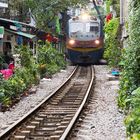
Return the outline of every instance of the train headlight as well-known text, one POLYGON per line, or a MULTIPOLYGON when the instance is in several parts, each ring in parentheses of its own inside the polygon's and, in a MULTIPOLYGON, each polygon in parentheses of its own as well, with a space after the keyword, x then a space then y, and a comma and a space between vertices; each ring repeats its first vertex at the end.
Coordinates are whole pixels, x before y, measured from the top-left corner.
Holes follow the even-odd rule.
POLYGON ((72 45, 76 44, 75 43, 75 41, 76 40, 73 39, 69 40, 69 44, 72 45))
POLYGON ((98 40, 95 40, 95 44, 98 45, 100 44, 100 40, 96 39, 98 40))
POLYGON ((89 19, 89 15, 86 13, 84 13, 84 15, 83 13, 81 17, 83 21, 85 21, 89 19))

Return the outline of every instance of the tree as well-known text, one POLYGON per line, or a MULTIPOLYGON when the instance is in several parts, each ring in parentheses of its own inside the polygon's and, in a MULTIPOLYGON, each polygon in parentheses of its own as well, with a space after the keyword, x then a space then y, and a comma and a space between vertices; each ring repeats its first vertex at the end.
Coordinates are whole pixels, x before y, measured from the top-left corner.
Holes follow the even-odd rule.
POLYGON ((9 7, 7 11, 10 17, 11 18, 15 20, 22 21, 24 21, 24 23, 27 19, 27 15, 28 11, 27 6, 24 0, 9 0, 8 3, 9 7))
POLYGON ((44 0, 39 0, 41 1, 35 0, 25 0, 28 5, 28 8, 30 8, 32 12, 35 17, 36 23, 38 28, 48 31, 50 30, 50 26, 52 29, 55 24, 56 18, 57 20, 58 13, 65 11, 66 11, 67 8, 68 10, 68 7, 78 6, 80 4, 84 5, 84 4, 88 2, 83 0, 70 0, 72 1, 66 0, 46 0, 48 1, 44 0))

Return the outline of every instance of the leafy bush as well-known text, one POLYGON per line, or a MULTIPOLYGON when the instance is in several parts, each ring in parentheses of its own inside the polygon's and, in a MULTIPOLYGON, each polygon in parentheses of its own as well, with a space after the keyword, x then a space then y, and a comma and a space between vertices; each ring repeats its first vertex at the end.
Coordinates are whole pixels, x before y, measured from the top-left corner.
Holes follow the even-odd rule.
POLYGON ((31 55, 31 51, 28 47, 24 46, 21 46, 21 47, 17 49, 17 51, 20 55, 20 62, 21 66, 20 67, 15 69, 14 71, 14 75, 10 78, 8 80, 4 80, 1 74, 0 77, 0 104, 2 104, 6 106, 10 105, 12 103, 12 99, 19 97, 27 88, 29 88, 34 84, 38 83, 40 77, 40 75, 42 79, 46 74, 51 75, 55 73, 61 69, 61 68, 65 68, 66 64, 64 60, 63 55, 60 53, 54 48, 50 47, 51 46, 47 44, 43 46, 43 43, 41 47, 41 45, 38 47, 37 58, 36 60, 32 54, 31 55))
POLYGON ((51 74, 53 74, 58 71, 62 68, 65 68, 66 66, 66 62, 64 61, 63 54, 62 54, 56 50, 56 49, 52 47, 48 47, 45 45, 41 47, 40 46, 38 52, 37 61, 39 64, 39 71, 41 75, 42 78, 45 74, 53 75, 51 74))
POLYGON ((5 92, 4 86, 6 81, 4 79, 1 73, 0 76, 0 102, 1 104, 5 102, 6 98, 6 96, 4 92, 5 92))
POLYGON ((129 112, 130 112, 129 116, 127 116, 126 120, 125 118, 125 123, 128 136, 132 136, 133 138, 140 135, 140 116, 139 118, 140 114, 140 86, 139 88, 133 91, 131 95, 131 97, 129 97, 126 99, 126 103, 129 103, 130 108, 128 109, 130 109, 129 112), (139 135, 136 135, 137 134, 139 135))
POLYGON ((105 57, 108 61, 108 64, 112 67, 118 67, 120 60, 121 51, 120 47, 120 43, 118 38, 119 24, 119 20, 116 18, 113 19, 108 23, 105 24, 105 29, 104 27, 105 33, 105 46, 104 59, 105 57))
POLYGON ((121 16, 120 15, 120 1, 115 0, 111 0, 111 5, 113 5, 113 8, 116 12, 117 17, 121 16))
POLYGON ((106 0, 106 13, 110 13, 110 6, 112 1, 110 0, 106 0))
POLYGON ((123 108, 125 107, 129 108, 129 104, 126 104, 125 99, 130 96, 131 99, 131 94, 133 90, 138 89, 136 88, 140 87, 140 35, 140 18, 139 14, 140 12, 140 8, 138 9, 133 10, 133 15, 130 15, 129 28, 129 41, 127 49, 126 47, 122 55, 122 68, 123 70, 121 76, 120 83, 120 87, 118 101, 119 106, 123 108))
POLYGON ((139 104, 140 106, 140 87, 138 88, 132 92, 130 98, 128 95, 128 97, 125 101, 128 105, 129 103, 130 109, 129 107, 130 111, 137 108, 140 108, 139 104))
POLYGON ((55 73, 60 70, 60 67, 55 63, 50 63, 52 64, 48 64, 47 67, 47 75, 51 75, 55 73))
POLYGON ((1 85, 0 86, 0 103, 1 103, 6 106, 11 104, 12 103, 12 99, 13 99, 20 96, 26 89, 31 86, 33 82, 34 84, 34 77, 32 73, 30 73, 30 70, 26 68, 19 68, 21 69, 17 69, 16 68, 15 73, 12 77, 7 80, 3 80, 1 85))
POLYGON ((20 53, 20 62, 22 67, 30 68, 31 66, 34 62, 33 63, 34 59, 33 61, 33 56, 31 51, 28 46, 21 46, 18 50, 19 55, 20 53))

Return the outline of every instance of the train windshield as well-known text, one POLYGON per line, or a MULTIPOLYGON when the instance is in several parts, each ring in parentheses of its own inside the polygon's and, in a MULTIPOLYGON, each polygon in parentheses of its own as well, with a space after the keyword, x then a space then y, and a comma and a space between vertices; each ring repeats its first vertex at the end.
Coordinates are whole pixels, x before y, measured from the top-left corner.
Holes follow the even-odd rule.
POLYGON ((69 27, 69 31, 70 35, 73 35, 87 33, 91 33, 98 34, 99 32, 99 23, 97 22, 81 22, 83 23, 79 22, 73 23, 75 22, 71 23, 70 23, 69 27))
POLYGON ((82 23, 77 23, 79 22, 75 23, 70 23, 70 31, 71 33, 82 32, 84 31, 84 24, 82 23))

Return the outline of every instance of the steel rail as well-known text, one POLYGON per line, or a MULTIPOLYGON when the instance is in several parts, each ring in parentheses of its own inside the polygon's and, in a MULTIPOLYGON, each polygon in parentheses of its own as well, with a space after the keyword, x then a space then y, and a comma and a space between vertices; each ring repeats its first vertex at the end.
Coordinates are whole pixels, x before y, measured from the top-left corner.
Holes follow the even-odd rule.
POLYGON ((82 103, 79 108, 77 112, 75 114, 73 118, 68 126, 61 137, 60 136, 60 140, 65 140, 66 138, 73 126, 81 112, 86 102, 90 92, 93 82, 95 78, 94 79, 95 75, 94 72, 94 68, 92 65, 92 71, 91 76, 92 74, 90 83, 86 92, 85 98, 83 99, 82 103))
POLYGON ((78 68, 78 66, 76 66, 69 77, 68 77, 66 81, 65 81, 54 91, 41 102, 35 107, 25 115, 9 127, 0 134, 0 140, 2 140, 6 138, 11 132, 12 131, 13 131, 22 123, 30 116, 42 106, 42 104, 43 104, 47 101, 57 92, 67 84, 65 83, 68 83, 71 78, 72 76, 73 78, 73 76, 77 70, 78 68))

